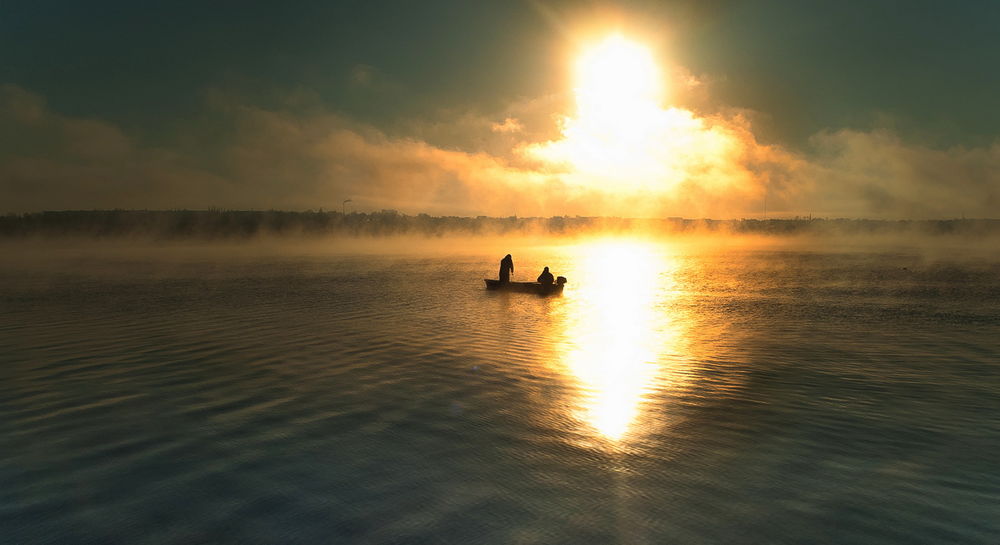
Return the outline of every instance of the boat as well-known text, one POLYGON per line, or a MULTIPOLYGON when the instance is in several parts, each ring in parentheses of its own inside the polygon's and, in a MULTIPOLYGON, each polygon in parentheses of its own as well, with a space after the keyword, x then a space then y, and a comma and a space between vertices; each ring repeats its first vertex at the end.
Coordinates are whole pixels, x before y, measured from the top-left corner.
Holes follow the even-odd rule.
POLYGON ((561 294, 566 280, 560 276, 560 282, 549 284, 543 284, 536 282, 501 282, 495 279, 484 279, 487 290, 508 291, 513 292, 534 293, 540 295, 554 295, 561 294))

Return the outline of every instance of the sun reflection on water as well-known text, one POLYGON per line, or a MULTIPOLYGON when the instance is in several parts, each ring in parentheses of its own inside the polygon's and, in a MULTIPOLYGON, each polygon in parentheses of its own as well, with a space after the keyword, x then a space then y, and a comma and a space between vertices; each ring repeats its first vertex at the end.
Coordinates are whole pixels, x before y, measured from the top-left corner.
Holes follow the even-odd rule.
POLYGON ((564 337, 560 359, 582 388, 581 418, 603 438, 615 442, 623 440, 636 425, 643 399, 664 376, 670 355, 679 352, 679 325, 667 308, 676 291, 674 276, 676 263, 656 245, 631 241, 604 241, 576 247, 577 264, 572 293, 567 299, 564 337))

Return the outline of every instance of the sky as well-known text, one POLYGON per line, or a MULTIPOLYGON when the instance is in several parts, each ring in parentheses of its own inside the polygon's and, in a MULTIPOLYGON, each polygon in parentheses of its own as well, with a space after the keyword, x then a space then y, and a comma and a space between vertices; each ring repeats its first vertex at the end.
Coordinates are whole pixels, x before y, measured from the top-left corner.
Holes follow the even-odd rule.
POLYGON ((609 2, 540 0, 273 2, 6 2, 0 5, 0 212, 103 208, 341 209, 346 198, 352 210, 465 215, 584 215, 712 217, 719 218, 804 216, 898 218, 996 217, 1000 199, 1000 37, 1000 3, 987 1, 942 2, 873 0, 868 2, 695 0, 609 2))

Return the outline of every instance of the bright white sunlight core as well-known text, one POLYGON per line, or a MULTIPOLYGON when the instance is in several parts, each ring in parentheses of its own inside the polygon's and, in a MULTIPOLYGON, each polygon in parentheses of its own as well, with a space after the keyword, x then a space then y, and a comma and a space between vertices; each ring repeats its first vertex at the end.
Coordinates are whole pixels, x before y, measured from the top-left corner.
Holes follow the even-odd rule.
POLYGON ((562 138, 528 147, 528 154, 564 169, 568 180, 580 186, 617 191, 639 192, 653 198, 675 194, 682 182, 693 180, 698 184, 720 184, 726 181, 731 159, 739 154, 742 145, 734 133, 712 124, 686 109, 664 106, 666 99, 666 78, 650 49, 617 33, 584 49, 575 60, 573 89, 576 101, 576 114, 562 119, 562 138))
POLYGON ((662 174, 658 168, 656 142, 656 133, 662 126, 662 111, 659 104, 662 97, 662 77, 650 50, 619 35, 613 35, 583 52, 576 62, 574 91, 577 105, 576 118, 566 120, 564 127, 564 145, 554 151, 554 158, 571 164, 581 174, 606 178, 615 176, 617 183, 635 182, 662 174))
POLYGON ((579 116, 617 135, 625 134, 640 125, 643 117, 657 108, 661 93, 661 78, 659 70, 649 50, 618 35, 614 35, 582 54, 576 63, 575 88, 579 116))

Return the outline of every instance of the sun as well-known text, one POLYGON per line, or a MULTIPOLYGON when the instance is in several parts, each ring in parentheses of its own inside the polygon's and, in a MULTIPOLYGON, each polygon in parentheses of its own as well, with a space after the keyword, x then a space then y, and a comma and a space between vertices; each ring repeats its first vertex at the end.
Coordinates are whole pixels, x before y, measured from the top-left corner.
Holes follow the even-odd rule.
POLYGON ((581 49, 572 64, 575 113, 561 118, 560 138, 524 147, 524 153, 552 167, 566 184, 620 196, 643 195, 651 201, 664 197, 675 198, 691 188, 692 182, 699 187, 721 186, 733 176, 730 166, 742 148, 738 135, 689 110, 667 104, 669 81, 660 63, 650 48, 620 34, 612 34, 581 49))
POLYGON ((580 48, 568 63, 573 77, 566 90, 572 90, 576 108, 556 114, 560 134, 551 140, 520 144, 516 153, 538 165, 546 180, 553 180, 574 192, 574 198, 590 197, 603 214, 656 215, 666 210, 701 210, 720 199, 734 202, 757 198, 759 174, 747 165, 771 160, 773 149, 757 145, 748 123, 740 114, 732 117, 720 112, 701 113, 683 106, 693 98, 706 99, 700 81, 656 49, 616 32, 580 48))
POLYGON ((638 117, 652 109, 657 109, 661 97, 662 83, 660 71, 649 49, 626 39, 616 33, 581 53, 575 65, 575 92, 579 117, 606 124, 608 129, 617 126, 624 128, 639 121, 638 117))
POLYGON ((670 176, 671 166, 663 162, 664 152, 669 152, 673 144, 664 145, 665 139, 672 140, 671 132, 676 132, 677 124, 686 121, 677 118, 676 113, 662 108, 665 84, 663 73, 650 49, 619 34, 614 34, 581 50, 574 64, 573 89, 576 101, 576 114, 563 120, 562 139, 535 147, 531 153, 543 160, 568 166, 577 180, 586 185, 648 186, 670 176))

